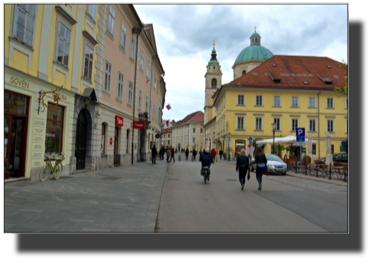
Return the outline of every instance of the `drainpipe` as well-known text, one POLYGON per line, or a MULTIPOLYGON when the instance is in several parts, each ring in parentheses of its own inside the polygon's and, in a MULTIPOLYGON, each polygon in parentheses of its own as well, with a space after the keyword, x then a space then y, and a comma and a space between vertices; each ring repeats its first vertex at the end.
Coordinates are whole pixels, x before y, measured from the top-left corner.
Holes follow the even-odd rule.
MULTIPOLYGON (((139 34, 140 34, 142 29, 140 28, 135 28, 137 27, 133 28, 133 33, 137 34, 136 35, 136 44, 135 63, 135 72, 134 83, 133 102, 133 123, 135 120, 135 97, 136 93, 137 75, 137 67, 138 59, 137 61, 138 50, 138 46, 139 34)), ((134 126, 132 129, 132 150, 131 163, 133 166, 134 152, 134 126)))
POLYGON ((322 91, 321 90, 318 94, 318 159, 320 159, 320 111, 319 96, 322 91))

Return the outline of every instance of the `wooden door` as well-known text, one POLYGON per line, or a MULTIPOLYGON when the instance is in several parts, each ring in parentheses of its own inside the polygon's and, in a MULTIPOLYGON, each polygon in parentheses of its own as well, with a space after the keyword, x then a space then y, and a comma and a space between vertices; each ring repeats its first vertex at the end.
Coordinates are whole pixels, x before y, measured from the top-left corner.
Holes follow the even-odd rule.
POLYGON ((87 128, 87 121, 85 115, 83 111, 81 111, 78 117, 77 126, 76 139, 75 152, 75 156, 77 160, 76 169, 78 170, 85 169, 86 148, 87 128))

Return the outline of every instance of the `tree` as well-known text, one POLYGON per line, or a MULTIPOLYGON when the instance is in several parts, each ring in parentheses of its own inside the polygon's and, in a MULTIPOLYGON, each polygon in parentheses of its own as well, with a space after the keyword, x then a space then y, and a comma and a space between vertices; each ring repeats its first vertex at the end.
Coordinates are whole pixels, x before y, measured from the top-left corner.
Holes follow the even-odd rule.
MULTIPOLYGON (((348 78, 345 78, 342 82, 344 85, 342 90, 342 88, 337 86, 338 87, 334 87, 334 91, 338 93, 343 93, 348 94, 348 78)), ((339 68, 343 68, 348 70, 348 64, 343 60, 345 59, 342 59, 342 63, 337 63, 339 67, 339 68)))

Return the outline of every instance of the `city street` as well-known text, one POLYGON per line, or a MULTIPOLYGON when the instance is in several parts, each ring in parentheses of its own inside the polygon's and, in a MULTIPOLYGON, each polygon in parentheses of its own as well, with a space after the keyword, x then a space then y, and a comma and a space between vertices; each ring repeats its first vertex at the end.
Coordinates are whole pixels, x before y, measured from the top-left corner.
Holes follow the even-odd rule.
POLYGON ((242 192, 235 170, 234 162, 219 161, 211 167, 211 180, 205 185, 200 174, 200 161, 184 161, 184 153, 179 161, 177 153, 175 164, 157 160, 158 165, 153 165, 149 162, 68 176, 62 176, 59 180, 35 181, 19 181, 5 184, 5 232, 19 233, 24 232, 80 233, 165 232, 256 232, 260 233, 271 232, 298 233, 303 232, 324 233, 329 232, 340 233, 347 232, 347 187, 333 184, 288 176, 263 176, 263 191, 256 190, 258 186, 254 172, 242 192))
POLYGON ((160 207, 156 232, 282 232, 286 233, 301 232, 310 233, 347 232, 347 187, 328 183, 309 180, 288 176, 272 175, 263 177, 263 190, 259 192, 255 173, 251 173, 251 179, 246 182, 244 191, 241 190, 233 162, 220 161, 211 167, 211 180, 205 185, 200 174, 200 162, 176 161, 174 165, 170 164, 166 175, 160 207))

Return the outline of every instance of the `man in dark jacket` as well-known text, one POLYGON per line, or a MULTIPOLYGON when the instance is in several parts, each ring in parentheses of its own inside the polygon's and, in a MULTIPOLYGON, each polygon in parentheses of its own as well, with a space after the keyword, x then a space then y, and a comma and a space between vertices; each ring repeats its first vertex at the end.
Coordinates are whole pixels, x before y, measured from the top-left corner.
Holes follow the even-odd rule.
POLYGON ((237 158, 236 165, 236 172, 240 171, 239 172, 239 180, 241 184, 241 190, 244 190, 245 182, 245 178, 248 170, 248 180, 250 176, 249 165, 249 159, 247 155, 246 157, 245 150, 246 149, 241 149, 241 153, 240 154, 237 158))
POLYGON ((186 160, 188 160, 189 152, 188 147, 185 152, 186 160))
POLYGON ((219 151, 220 159, 222 159, 223 151, 221 150, 219 151))
POLYGON ((194 158, 194 161, 197 154, 197 152, 194 148, 192 153, 194 158))
POLYGON ((155 145, 153 145, 152 152, 152 164, 156 164, 156 160, 157 152, 155 145))
POLYGON ((169 162, 171 162, 172 158, 173 159, 173 163, 175 163, 175 159, 174 156, 175 152, 173 147, 171 147, 170 151, 171 149, 171 158, 169 162))
POLYGON ((209 149, 207 148, 205 148, 204 152, 201 154, 200 155, 199 161, 201 162, 201 171, 202 171, 204 166, 208 166, 210 171, 211 171, 211 163, 213 163, 213 159, 211 154, 209 153, 209 149))

